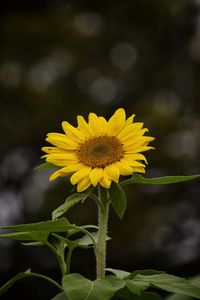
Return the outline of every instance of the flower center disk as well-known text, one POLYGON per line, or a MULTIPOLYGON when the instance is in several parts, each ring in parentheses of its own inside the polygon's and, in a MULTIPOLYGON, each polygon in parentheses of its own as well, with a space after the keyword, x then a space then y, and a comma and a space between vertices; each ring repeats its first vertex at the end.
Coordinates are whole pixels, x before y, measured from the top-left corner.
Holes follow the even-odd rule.
POLYGON ((110 136, 102 135, 102 136, 91 138, 87 140, 83 143, 81 144, 79 150, 78 148, 77 154, 81 163, 90 167, 94 168, 96 167, 103 168, 108 165, 120 160, 123 156, 124 152, 122 148, 122 144, 120 142, 116 137, 112 136, 110 136))

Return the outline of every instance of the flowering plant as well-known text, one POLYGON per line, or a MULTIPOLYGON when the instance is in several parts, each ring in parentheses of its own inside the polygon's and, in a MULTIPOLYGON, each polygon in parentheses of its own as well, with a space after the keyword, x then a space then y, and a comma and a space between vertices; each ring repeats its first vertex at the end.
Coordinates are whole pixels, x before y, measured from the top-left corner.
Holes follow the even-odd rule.
POLYGON ((58 288, 59 293, 51 300, 104 300, 115 299, 156 300, 162 299, 156 289, 188 296, 200 299, 200 286, 196 285, 185 279, 168 274, 162 271, 150 270, 142 270, 131 272, 127 272, 106 267, 106 246, 108 238, 107 229, 110 205, 121 220, 126 208, 126 199, 123 187, 129 184, 167 184, 192 180, 200 177, 200 175, 182 176, 168 176, 156 178, 145 178, 140 174, 145 172, 147 161, 142 153, 154 148, 148 144, 155 139, 145 134, 149 130, 143 127, 143 123, 133 121, 135 114, 126 119, 125 110, 120 107, 108 121, 104 118, 93 113, 89 114, 88 122, 81 116, 77 117, 78 126, 74 127, 65 121, 61 123, 65 134, 55 133, 48 133, 46 140, 54 146, 46 146, 41 149, 46 153, 42 157, 47 161, 35 169, 40 170, 47 168, 57 168, 50 177, 51 181, 60 176, 70 176, 71 183, 77 187, 77 192, 69 195, 64 203, 53 211, 51 220, 35 223, 3 227, 9 232, 0 234, 0 238, 7 238, 22 241, 24 245, 33 246, 47 246, 57 259, 62 275, 62 280, 61 284, 50 278, 41 274, 33 273, 30 269, 15 276, 0 289, 0 294, 4 293, 17 281, 25 277, 37 277, 48 281, 58 288), (77 247, 84 248, 93 247, 96 260, 96 279, 92 281, 79 274, 69 272, 72 254, 77 247), (89 197, 97 203, 99 217, 97 225, 87 225, 79 226, 72 224, 63 216, 71 207, 80 202, 84 202, 89 197), (76 238, 77 233, 83 234, 80 238, 76 238), (120 176, 129 176, 124 181, 120 176))

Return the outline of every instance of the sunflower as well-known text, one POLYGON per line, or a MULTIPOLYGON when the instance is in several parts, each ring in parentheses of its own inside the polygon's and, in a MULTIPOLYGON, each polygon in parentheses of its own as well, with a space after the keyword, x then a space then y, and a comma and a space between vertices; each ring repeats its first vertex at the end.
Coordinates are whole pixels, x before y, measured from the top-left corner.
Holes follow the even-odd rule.
POLYGON ((62 127, 65 134, 55 133, 48 133, 46 140, 54 146, 41 148, 46 154, 41 157, 45 157, 46 161, 55 165, 61 168, 55 172, 50 176, 49 180, 53 180, 59 176, 64 176, 71 175, 70 180, 73 185, 77 185, 77 191, 81 192, 85 190, 91 185, 95 187, 99 184, 104 188, 109 189, 112 181, 118 183, 120 175, 128 176, 134 173, 145 173, 145 166, 147 163, 145 156, 140 153, 154 148, 147 145, 155 138, 143 135, 149 130, 143 127, 143 123, 139 122, 133 122, 134 114, 126 119, 125 109, 119 108, 115 112, 111 118, 107 121, 104 117, 98 116, 94 113, 89 113, 88 122, 81 116, 77 116, 78 127, 74 127, 66 121, 62 122, 62 127))

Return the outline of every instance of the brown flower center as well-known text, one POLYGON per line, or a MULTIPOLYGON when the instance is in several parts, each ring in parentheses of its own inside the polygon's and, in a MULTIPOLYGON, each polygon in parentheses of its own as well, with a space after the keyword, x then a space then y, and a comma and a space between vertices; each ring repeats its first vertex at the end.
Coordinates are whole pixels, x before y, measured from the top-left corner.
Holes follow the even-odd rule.
POLYGON ((83 143, 81 144, 79 149, 77 150, 77 154, 79 158, 80 162, 84 164, 93 168, 98 167, 102 168, 108 165, 120 160, 123 156, 124 150, 123 152, 122 145, 119 140, 115 137, 114 136, 110 136, 102 135, 103 136, 94 137, 87 140, 83 143))

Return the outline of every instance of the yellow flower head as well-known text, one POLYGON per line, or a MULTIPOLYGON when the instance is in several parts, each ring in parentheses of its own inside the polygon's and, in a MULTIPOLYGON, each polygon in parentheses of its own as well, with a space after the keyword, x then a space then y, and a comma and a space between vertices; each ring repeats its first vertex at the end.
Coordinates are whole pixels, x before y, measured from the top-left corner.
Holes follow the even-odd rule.
POLYGON ((77 191, 80 192, 87 189, 92 184, 95 188, 98 183, 103 187, 109 189, 112 181, 118 183, 120 175, 130 175, 136 172, 145 173, 145 163, 147 164, 146 157, 140 153, 154 148, 147 145, 155 138, 143 135, 149 130, 143 127, 143 123, 133 121, 135 115, 130 116, 127 120, 124 109, 120 108, 114 114, 108 121, 103 117, 98 117, 95 113, 90 113, 88 122, 81 116, 77 117, 78 126, 74 127, 65 121, 61 123, 65 134, 55 133, 48 133, 46 140, 54 146, 52 147, 43 147, 42 150, 47 154, 43 156, 49 162, 62 168, 54 172, 50 177, 50 181, 60 176, 72 175, 70 180, 73 185, 77 185, 77 191))

